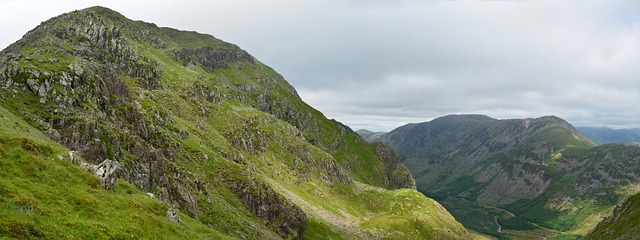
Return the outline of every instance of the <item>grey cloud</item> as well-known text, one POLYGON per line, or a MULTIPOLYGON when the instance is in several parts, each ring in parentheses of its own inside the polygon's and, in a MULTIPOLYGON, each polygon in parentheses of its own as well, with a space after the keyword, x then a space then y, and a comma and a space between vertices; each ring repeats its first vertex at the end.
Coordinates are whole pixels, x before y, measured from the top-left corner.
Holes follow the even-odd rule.
MULTIPOLYGON (((159 25, 208 33, 224 40, 235 43, 278 71, 297 89, 304 100, 327 115, 355 128, 369 128, 373 130, 388 130, 409 122, 418 122, 453 113, 478 113, 500 118, 518 118, 557 115, 577 125, 621 127, 640 127, 640 110, 635 103, 640 102, 640 34, 640 20, 637 16, 640 4, 621 0, 607 1, 366 1, 353 0, 303 1, 286 0, 264 1, 237 0, 207 1, 132 1, 116 0, 105 2, 66 1, 69 10, 52 9, 49 15, 84 7, 85 4, 103 4, 132 18, 153 22, 159 25)), ((1 6, 18 6, 17 2, 0 2, 1 6)), ((10 9, 17 14, 23 14, 17 9, 10 9)))

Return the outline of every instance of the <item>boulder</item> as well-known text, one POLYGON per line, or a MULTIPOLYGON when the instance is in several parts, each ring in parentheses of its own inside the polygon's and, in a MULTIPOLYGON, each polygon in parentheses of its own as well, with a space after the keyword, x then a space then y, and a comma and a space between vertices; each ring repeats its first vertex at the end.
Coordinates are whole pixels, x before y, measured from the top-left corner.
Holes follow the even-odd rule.
POLYGON ((167 216, 169 219, 170 220, 177 223, 180 223, 181 221, 178 215, 176 210, 173 207, 169 207, 167 210, 167 216))
POLYGON ((99 178, 101 186, 105 189, 109 190, 114 188, 116 184, 117 180, 117 174, 115 174, 117 169, 123 167, 122 163, 112 160, 107 159, 97 165, 86 163, 79 161, 76 157, 76 153, 73 151, 69 153, 72 163, 77 164, 81 167, 87 171, 95 174, 99 178))
POLYGON ((110 160, 108 159, 97 165, 96 166, 96 170, 93 172, 99 177, 102 187, 106 189, 114 189, 117 179, 115 172, 119 167, 123 167, 123 164, 116 161, 110 160))

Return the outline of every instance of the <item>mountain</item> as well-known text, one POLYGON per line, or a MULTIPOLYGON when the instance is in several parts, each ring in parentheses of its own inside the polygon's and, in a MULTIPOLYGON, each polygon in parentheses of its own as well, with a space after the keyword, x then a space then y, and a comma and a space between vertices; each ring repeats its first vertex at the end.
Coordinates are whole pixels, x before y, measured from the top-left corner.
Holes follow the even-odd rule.
POLYGON ((601 239, 640 239, 640 225, 637 224, 640 220, 640 194, 635 194, 613 210, 613 214, 597 225, 593 232, 592 232, 584 238, 588 240, 592 239, 596 240, 601 239))
POLYGON ((377 139, 386 134, 388 132, 375 132, 364 129, 359 129, 361 130, 357 130, 356 133, 369 142, 375 142, 376 140, 377 139))
POLYGON ((601 216, 607 215, 610 210, 630 193, 631 186, 640 182, 637 174, 640 170, 640 148, 620 145, 597 145, 562 119, 552 116, 530 119, 499 120, 480 115, 450 115, 422 123, 405 125, 381 136, 376 140, 389 144, 400 156, 415 178, 418 190, 442 203, 455 217, 469 228, 503 238, 507 237, 505 231, 511 231, 511 237, 524 234, 535 234, 551 236, 561 233, 583 235, 593 228, 601 216))
POLYGON ((325 116, 302 101, 294 89, 277 73, 240 48, 205 34, 158 27, 154 24, 130 20, 116 12, 102 7, 94 7, 57 16, 46 21, 0 52, 0 127, 0 163, 3 170, 0 176, 0 236, 18 238, 145 238, 338 239, 375 239, 380 238, 413 239, 467 239, 471 236, 441 205, 416 191, 414 179, 389 147, 381 143, 369 144, 349 128, 325 116))
POLYGON ((576 129, 594 141, 599 144, 615 143, 640 146, 640 129, 615 129, 600 127, 576 127, 576 129))

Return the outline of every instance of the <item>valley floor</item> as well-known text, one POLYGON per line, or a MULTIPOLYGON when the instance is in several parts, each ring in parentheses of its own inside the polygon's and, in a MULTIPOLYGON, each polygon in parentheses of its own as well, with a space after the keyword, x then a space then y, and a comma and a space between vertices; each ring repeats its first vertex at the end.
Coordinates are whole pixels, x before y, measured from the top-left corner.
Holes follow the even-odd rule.
POLYGON ((546 228, 522 218, 504 209, 496 207, 483 205, 473 202, 463 198, 448 197, 448 198, 438 200, 448 211, 472 233, 475 239, 566 239, 578 239, 579 235, 554 230, 546 228))

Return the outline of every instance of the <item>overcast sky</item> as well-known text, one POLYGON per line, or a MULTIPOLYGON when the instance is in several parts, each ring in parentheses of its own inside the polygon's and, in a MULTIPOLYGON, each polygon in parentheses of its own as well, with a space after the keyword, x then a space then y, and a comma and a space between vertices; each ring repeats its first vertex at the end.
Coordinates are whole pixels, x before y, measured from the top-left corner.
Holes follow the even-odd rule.
POLYGON ((605 0, 601 1, 526 1, 477 1, 469 0, 447 1, 402 0, 398 1, 366 0, 227 0, 202 1, 46 0, 0 0, 0 48, 4 48, 43 21, 63 13, 96 5, 108 7, 132 19, 153 22, 157 25, 206 33, 238 45, 280 73, 296 88, 303 99, 326 115, 350 126, 355 130, 362 128, 378 131, 387 131, 410 122, 424 122, 443 115, 467 113, 485 114, 497 118, 532 118, 554 114, 577 126, 640 127, 640 1, 605 0))

